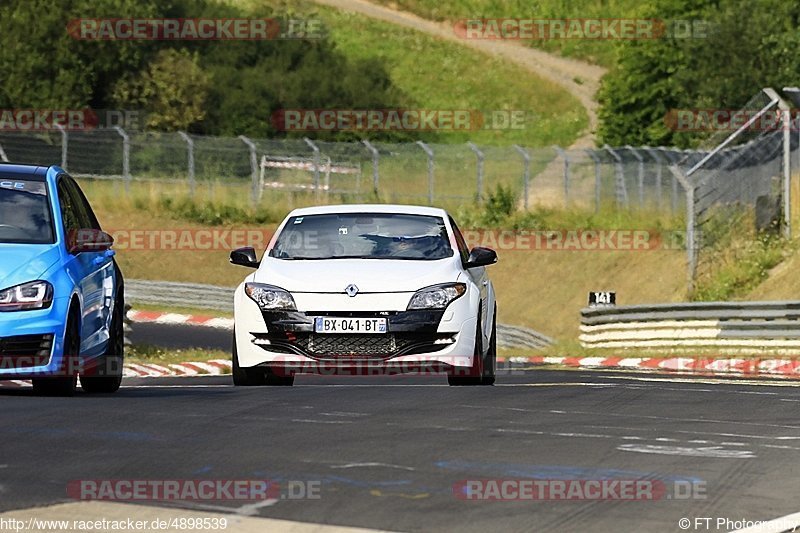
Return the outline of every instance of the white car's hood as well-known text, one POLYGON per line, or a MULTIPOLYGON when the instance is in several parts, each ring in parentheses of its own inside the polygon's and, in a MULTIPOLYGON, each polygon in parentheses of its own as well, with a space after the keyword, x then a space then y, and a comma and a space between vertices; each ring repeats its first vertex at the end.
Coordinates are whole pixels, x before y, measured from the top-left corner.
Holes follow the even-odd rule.
POLYGON ((310 260, 281 260, 265 256, 254 277, 254 281, 277 286, 291 292, 336 293, 344 293, 344 288, 353 283, 358 287, 359 293, 397 292, 414 292, 424 287, 440 283, 458 281, 457 256, 440 260, 431 261, 378 259, 368 260, 358 259, 310 260))

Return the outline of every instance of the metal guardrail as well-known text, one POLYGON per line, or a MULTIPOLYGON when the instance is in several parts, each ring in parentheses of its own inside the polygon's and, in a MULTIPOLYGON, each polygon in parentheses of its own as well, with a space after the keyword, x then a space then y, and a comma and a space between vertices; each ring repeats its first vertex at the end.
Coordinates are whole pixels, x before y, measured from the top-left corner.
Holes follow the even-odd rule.
MULTIPOLYGON (((145 304, 204 309, 208 309, 233 313, 234 288, 216 286, 212 285, 142 280, 125 280, 125 296, 126 302, 145 304)), ((529 328, 497 324, 498 347, 519 347, 537 349, 541 349, 553 344, 554 340, 529 328)))
POLYGON ((750 349, 771 349, 800 348, 800 301, 767 301, 763 302, 709 302, 597 307, 584 308, 581 312, 580 341, 583 346, 589 348, 685 348, 718 347, 750 349))
POLYGON ((214 285, 142 280, 125 280, 125 296, 126 302, 145 304, 204 309, 209 309, 233 313, 233 306, 234 288, 214 286, 214 285))

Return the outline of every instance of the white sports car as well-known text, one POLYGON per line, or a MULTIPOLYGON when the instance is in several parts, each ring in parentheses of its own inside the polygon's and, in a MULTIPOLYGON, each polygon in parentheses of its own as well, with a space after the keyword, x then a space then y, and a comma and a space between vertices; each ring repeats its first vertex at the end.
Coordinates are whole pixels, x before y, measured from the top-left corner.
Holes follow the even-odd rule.
POLYGON ((498 261, 494 250, 478 247, 470 250, 452 218, 441 208, 393 205, 345 205, 295 209, 280 225, 260 262, 253 248, 242 248, 231 252, 230 263, 256 268, 234 292, 235 325, 232 360, 234 385, 292 385, 296 373, 370 374, 417 372, 448 374, 449 385, 491 385, 495 382, 496 356, 496 295, 484 268, 498 261))

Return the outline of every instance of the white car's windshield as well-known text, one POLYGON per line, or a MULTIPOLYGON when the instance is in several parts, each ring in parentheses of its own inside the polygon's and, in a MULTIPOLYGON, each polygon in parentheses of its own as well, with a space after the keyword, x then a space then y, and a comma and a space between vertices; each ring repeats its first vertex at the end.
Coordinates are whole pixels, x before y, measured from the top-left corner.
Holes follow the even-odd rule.
POLYGON ((312 260, 353 258, 372 259, 436 260, 451 257, 453 253, 443 218, 432 216, 384 213, 347 213, 343 214, 322 214, 291 217, 286 223, 269 255, 276 258, 290 260, 308 259, 312 260))

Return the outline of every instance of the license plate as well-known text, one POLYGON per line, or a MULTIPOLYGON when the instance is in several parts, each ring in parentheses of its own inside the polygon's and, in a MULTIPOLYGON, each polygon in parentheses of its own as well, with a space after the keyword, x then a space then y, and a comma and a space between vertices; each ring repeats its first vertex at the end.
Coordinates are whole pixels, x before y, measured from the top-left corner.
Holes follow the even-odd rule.
POLYGON ((326 317, 315 317, 315 333, 349 333, 372 334, 383 334, 387 333, 387 318, 348 318, 326 317))

